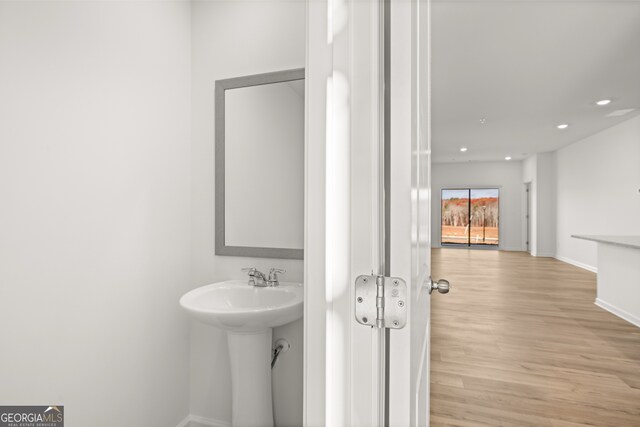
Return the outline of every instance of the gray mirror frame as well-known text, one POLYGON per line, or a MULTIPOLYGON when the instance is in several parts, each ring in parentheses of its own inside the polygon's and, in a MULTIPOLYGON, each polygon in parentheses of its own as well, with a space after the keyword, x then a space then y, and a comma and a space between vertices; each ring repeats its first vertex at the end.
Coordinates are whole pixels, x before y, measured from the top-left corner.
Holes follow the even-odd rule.
POLYGON ((215 255, 227 256, 256 257, 283 259, 297 259, 302 260, 304 253, 303 249, 278 248, 231 246, 226 245, 225 236, 225 91, 229 89, 240 88, 305 79, 305 68, 294 69, 219 80, 215 81, 215 255))

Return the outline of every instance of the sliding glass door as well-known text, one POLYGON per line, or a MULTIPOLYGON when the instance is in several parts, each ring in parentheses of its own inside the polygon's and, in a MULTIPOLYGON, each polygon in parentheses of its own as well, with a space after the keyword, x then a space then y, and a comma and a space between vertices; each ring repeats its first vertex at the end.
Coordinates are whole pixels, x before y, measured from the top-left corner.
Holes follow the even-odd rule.
POLYGON ((441 240, 442 244, 460 244, 469 245, 469 219, 470 195, 468 189, 442 189, 442 203, 441 240))
POLYGON ((499 246, 499 188, 489 188, 475 189, 465 188, 463 189, 443 189, 441 196, 441 241, 442 245, 487 246, 499 246))

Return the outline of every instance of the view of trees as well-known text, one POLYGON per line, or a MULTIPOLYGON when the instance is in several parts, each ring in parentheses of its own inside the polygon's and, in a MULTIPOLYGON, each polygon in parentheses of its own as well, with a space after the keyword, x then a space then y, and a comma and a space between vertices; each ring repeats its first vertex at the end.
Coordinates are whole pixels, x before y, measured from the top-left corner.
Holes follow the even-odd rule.
POLYGON ((498 197, 486 198, 471 198, 471 205, 472 219, 471 223, 472 227, 482 226, 491 227, 498 227, 498 214, 499 210, 498 203, 498 197))
POLYGON ((450 199, 442 199, 442 225, 458 227, 466 227, 469 222, 469 199, 465 198, 454 198, 450 199))
POLYGON ((442 199, 442 243, 465 243, 498 245, 499 217, 499 198, 498 189, 463 189, 461 190, 443 190, 442 199))

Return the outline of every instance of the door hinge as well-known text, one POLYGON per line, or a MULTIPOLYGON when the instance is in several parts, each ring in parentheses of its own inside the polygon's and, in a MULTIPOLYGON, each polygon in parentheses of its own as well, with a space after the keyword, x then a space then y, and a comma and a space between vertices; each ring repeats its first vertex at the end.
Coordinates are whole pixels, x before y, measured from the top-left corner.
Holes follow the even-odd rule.
POLYGON ((398 329, 402 328, 406 325, 407 317, 407 287, 406 283, 403 279, 395 277, 387 277, 380 275, 361 275, 356 278, 355 287, 355 316, 357 321, 361 324, 378 328, 387 328, 398 329))

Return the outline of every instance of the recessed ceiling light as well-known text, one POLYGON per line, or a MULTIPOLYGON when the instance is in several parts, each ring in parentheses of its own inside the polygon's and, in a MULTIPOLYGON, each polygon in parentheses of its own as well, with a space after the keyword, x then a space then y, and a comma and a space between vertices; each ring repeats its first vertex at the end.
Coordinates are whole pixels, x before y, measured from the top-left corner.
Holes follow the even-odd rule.
POLYGON ((480 121, 479 122, 482 124, 486 124, 487 121, 486 118, 482 118, 478 120, 480 121))
POLYGON ((560 129, 564 129, 568 128, 569 125, 565 123, 563 124, 561 124, 557 125, 557 128, 560 129))
POLYGON ((597 105, 602 106, 608 105, 612 101, 609 99, 604 99, 596 102, 597 105))
POLYGON ((505 159, 507 161, 511 160, 513 158, 510 156, 506 156, 505 159))
POLYGON ((461 152, 466 152, 467 150, 467 148, 465 147, 463 147, 461 148, 460 149, 461 152))

